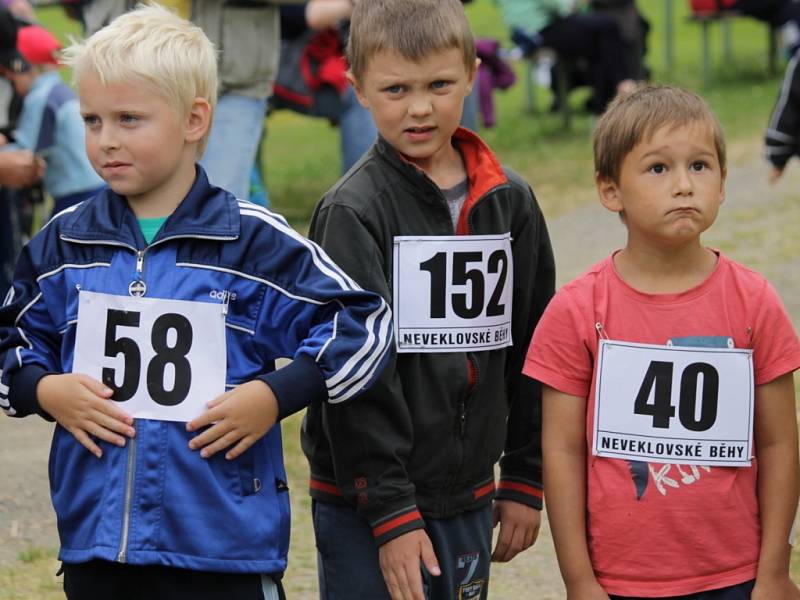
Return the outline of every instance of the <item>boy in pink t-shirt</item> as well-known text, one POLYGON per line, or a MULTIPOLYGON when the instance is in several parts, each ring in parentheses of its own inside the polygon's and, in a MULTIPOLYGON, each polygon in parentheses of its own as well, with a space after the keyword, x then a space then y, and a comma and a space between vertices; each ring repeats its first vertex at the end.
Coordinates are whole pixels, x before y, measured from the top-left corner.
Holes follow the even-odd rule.
POLYGON ((701 244, 700 235, 711 226, 724 199, 725 147, 720 125, 704 101, 690 92, 672 86, 650 86, 615 100, 598 123, 594 138, 596 183, 602 205, 619 214, 628 231, 626 246, 562 288, 550 303, 534 334, 523 373, 544 383, 543 410, 544 477, 548 512, 559 562, 570 600, 621 598, 744 599, 778 600, 800 598, 800 591, 789 578, 790 532, 798 500, 798 446, 793 371, 800 367, 800 342, 774 289, 762 276, 701 244))

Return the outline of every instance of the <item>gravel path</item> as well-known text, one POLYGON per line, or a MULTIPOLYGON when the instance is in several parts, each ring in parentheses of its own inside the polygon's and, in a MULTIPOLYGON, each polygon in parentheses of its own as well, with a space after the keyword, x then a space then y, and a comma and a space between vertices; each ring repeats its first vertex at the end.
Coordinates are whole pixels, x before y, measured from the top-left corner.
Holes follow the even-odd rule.
MULTIPOLYGON (((784 180, 772 189, 766 185, 766 169, 757 155, 756 142, 730 153, 742 157, 732 168, 727 187, 728 197, 718 221, 706 238, 707 243, 720 248, 733 257, 764 273, 776 286, 794 319, 795 326, 800 328, 800 195, 800 165, 792 165, 784 180)), ((52 426, 37 418, 18 420, 0 417, 0 564, 8 566, 29 547, 48 548, 57 546, 56 528, 46 484, 47 452, 52 426)), ((557 259, 559 284, 574 277, 624 243, 624 227, 594 200, 594 190, 587 189, 587 204, 581 208, 549 220, 549 227, 557 259)), ((564 594, 546 522, 536 546, 509 564, 493 566, 491 598, 536 598, 540 600, 559 600, 564 594)), ((300 507, 305 482, 294 482, 295 532, 309 527, 307 507, 300 507)), ((314 577, 309 569, 300 568, 297 560, 293 571, 291 564, 288 577, 314 577)), ((314 592, 297 592, 293 598, 315 598, 314 592)), ((300 553, 310 558, 310 548, 293 550, 295 559, 300 553)), ((312 589, 314 584, 307 581, 299 588, 312 589)))

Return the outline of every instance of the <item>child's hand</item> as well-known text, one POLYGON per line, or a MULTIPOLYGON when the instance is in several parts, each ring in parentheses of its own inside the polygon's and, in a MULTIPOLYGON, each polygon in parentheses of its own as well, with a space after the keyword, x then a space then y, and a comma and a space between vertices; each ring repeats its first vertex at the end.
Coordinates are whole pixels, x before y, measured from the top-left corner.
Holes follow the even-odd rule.
POLYGON ((534 544, 537 538, 541 519, 541 511, 535 509, 518 502, 507 500, 496 500, 493 507, 494 523, 495 528, 500 523, 500 529, 495 548, 492 555, 492 562, 506 562, 511 560, 519 553, 527 549, 534 544))
POLYGON ((208 403, 209 410, 187 424, 187 431, 191 432, 205 426, 212 425, 208 429, 192 439, 188 447, 193 450, 201 448, 201 457, 209 458, 218 452, 235 444, 225 455, 226 459, 233 460, 244 452, 266 433, 276 423, 278 415, 278 404, 274 394, 267 384, 259 380, 254 380, 238 386, 208 403))
POLYGON ((800 600, 800 591, 787 574, 781 577, 765 578, 767 577, 757 577, 755 586, 751 595, 751 600, 800 600))
POLYGON ((768 184, 773 185, 779 180, 783 173, 783 169, 774 166, 770 166, 770 171, 768 175, 768 184))
POLYGON ((605 592, 595 578, 589 580, 567 585, 567 600, 609 600, 609 595, 605 592))
POLYGON ((381 570, 392 600, 425 600, 422 583, 421 567, 420 562, 424 564, 430 574, 436 576, 441 574, 431 541, 424 530, 418 529, 399 536, 379 547, 379 558, 381 570))
POLYGON ((90 436, 103 440, 121 447, 125 446, 125 436, 131 437, 135 435, 132 417, 119 408, 115 402, 110 401, 113 391, 99 381, 83 374, 68 373, 56 375, 47 375, 40 380, 36 389, 37 398, 42 409, 48 413, 80 443, 98 458, 102 457, 102 451, 94 442, 90 436))

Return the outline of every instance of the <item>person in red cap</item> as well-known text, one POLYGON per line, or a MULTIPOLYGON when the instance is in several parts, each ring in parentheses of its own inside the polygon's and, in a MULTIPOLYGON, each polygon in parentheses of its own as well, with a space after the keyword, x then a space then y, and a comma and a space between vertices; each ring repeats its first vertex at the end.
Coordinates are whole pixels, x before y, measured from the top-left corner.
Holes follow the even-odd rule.
POLYGON ((26 149, 44 159, 47 166, 43 179, 44 188, 54 200, 54 214, 92 196, 104 187, 104 183, 92 167, 86 155, 84 140, 84 126, 76 95, 62 80, 59 73, 58 53, 62 47, 57 38, 42 26, 28 25, 17 29, 15 43, 0 38, 0 74, 11 81, 18 95, 23 98, 23 105, 12 140, 0 140, 6 142, 4 149, 26 149))

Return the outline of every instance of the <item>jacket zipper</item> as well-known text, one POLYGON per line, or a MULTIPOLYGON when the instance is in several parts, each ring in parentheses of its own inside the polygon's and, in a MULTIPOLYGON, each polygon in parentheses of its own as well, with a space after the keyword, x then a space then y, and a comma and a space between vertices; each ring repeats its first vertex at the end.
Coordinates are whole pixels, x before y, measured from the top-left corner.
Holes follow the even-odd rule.
POLYGON ((122 520, 122 527, 120 544, 117 559, 118 562, 123 563, 127 562, 127 549, 129 538, 131 506, 132 505, 136 455, 137 445, 137 438, 135 436, 128 441, 128 453, 126 469, 126 482, 122 520))

